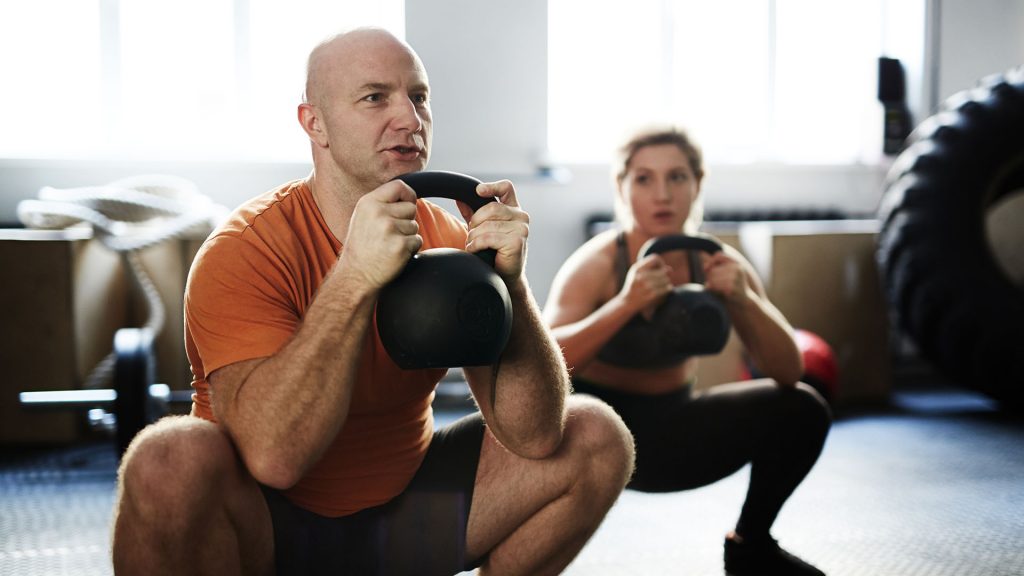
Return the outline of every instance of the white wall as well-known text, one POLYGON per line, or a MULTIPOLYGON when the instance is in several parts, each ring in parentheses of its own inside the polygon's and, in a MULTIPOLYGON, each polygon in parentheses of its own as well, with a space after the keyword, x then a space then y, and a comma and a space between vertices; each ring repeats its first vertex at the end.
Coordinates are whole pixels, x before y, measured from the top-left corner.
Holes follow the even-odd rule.
POLYGON ((511 175, 531 173, 546 142, 547 40, 547 0, 518 0, 514 2, 481 2, 477 0, 406 1, 406 39, 417 51, 426 65, 431 84, 434 125, 434 145, 431 168, 474 172, 478 175, 496 174, 511 175))
POLYGON ((938 70, 937 89, 939 102, 959 91, 973 86, 980 77, 1002 72, 1012 67, 1024 65, 1024 0, 932 0, 938 5, 941 24, 938 35, 938 70))
MULTIPOLYGON (((539 178, 535 169, 546 142, 546 0, 520 0, 516 2, 480 2, 476 0, 420 0, 407 2, 407 37, 426 63, 434 92, 435 142, 431 168, 457 170, 485 179, 508 177, 515 182, 524 207, 532 214, 531 243, 528 275, 542 303, 553 275, 562 260, 584 239, 584 222, 589 213, 611 211, 611 189, 606 166, 568 166, 569 181, 539 178)), ((308 164, 259 164, 130 162, 61 162, 0 159, 0 222, 14 222, 17 202, 35 195, 41 186, 68 187, 103 183, 132 174, 158 172, 171 173, 194 180, 201 190, 230 207, 283 181, 308 174, 308 164)), ((885 165, 803 167, 762 165, 738 167, 710 166, 705 188, 707 208, 839 208, 858 215, 872 214, 881 196, 885 165)), ((928 0, 929 9, 937 12, 941 23, 930 82, 939 99, 973 84, 977 78, 1024 62, 1024 3, 1019 0, 928 0)))

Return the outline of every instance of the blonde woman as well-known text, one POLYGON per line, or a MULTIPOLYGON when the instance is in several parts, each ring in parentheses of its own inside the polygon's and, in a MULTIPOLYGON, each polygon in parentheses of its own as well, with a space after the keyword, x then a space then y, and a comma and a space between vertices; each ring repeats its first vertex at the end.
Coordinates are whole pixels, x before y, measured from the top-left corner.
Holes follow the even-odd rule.
POLYGON ((669 492, 706 486, 751 464, 749 490, 734 530, 725 536, 724 565, 729 574, 777 574, 822 575, 821 571, 780 548, 770 531, 780 509, 817 461, 832 420, 827 404, 811 387, 799 381, 804 368, 790 325, 769 300, 755 270, 738 252, 727 245, 714 255, 693 251, 664 252, 637 259, 639 249, 652 237, 695 231, 700 222, 700 195, 704 171, 701 151, 685 131, 669 126, 639 130, 621 147, 615 167, 617 227, 594 236, 569 257, 556 276, 544 312, 572 372, 575 392, 596 396, 615 408, 635 436, 636 470, 629 487, 640 491, 669 492), (638 366, 621 329, 641 314, 650 313, 677 284, 700 281, 723 301, 747 353, 764 379, 722 385, 700 393, 693 391, 698 357, 653 358, 638 366))

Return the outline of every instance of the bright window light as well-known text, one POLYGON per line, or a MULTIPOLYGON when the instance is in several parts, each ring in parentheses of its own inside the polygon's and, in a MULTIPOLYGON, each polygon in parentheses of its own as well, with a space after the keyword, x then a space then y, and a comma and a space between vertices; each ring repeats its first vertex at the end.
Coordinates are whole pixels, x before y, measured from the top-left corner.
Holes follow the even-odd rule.
POLYGON ((334 32, 361 25, 378 25, 404 38, 404 0, 364 2, 329 0, 108 0, 34 0, 0 3, 0 75, 5 79, 0 101, 0 158, 36 158, 309 161, 309 144, 297 121, 296 108, 302 96, 306 55, 315 44, 334 32))
MULTIPOLYGON (((548 146, 552 160, 565 163, 606 163, 625 132, 647 122, 670 121, 689 128, 703 145, 709 163, 776 162, 798 164, 845 164, 877 160, 880 152, 880 114, 876 97, 877 61, 884 53, 885 0, 632 0, 628 3, 597 3, 584 0, 549 0, 549 85, 548 146)), ((920 38, 924 28, 923 18, 904 29, 912 36, 920 38)))
POLYGON ((0 5, 0 103, 0 156, 41 156, 49 151, 62 155, 76 149, 89 149, 103 132, 102 79, 100 37, 99 2, 85 2, 73 0, 36 0, 29 2, 5 2, 0 5))

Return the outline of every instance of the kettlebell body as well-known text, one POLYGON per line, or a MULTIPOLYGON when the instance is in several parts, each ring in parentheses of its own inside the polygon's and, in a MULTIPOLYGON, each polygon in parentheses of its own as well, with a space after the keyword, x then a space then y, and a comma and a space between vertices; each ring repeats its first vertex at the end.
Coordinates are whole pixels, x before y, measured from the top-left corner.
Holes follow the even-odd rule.
MULTIPOLYGON (((683 359, 689 356, 718 354, 724 347, 731 331, 731 322, 724 302, 716 295, 708 291, 700 283, 688 283, 676 287, 656 310, 652 320, 664 348, 679 355, 683 359)), ((641 249, 639 257, 676 250, 701 250, 712 255, 722 249, 718 242, 707 236, 691 236, 680 234, 650 239, 641 249)))
MULTIPOLYGON (((382 343, 394 362, 403 369, 444 368, 489 365, 498 361, 511 333, 512 321, 512 304, 506 285, 493 269, 494 251, 488 250, 475 254, 452 248, 433 248, 414 255, 395 279, 382 289, 377 302, 376 324, 382 343)), ((399 176, 421 197, 443 197, 464 202, 475 210, 490 201, 476 195, 475 190, 480 181, 468 176, 451 172, 429 171, 399 176)))
POLYGON ((658 339, 662 342, 665 349, 673 351, 683 358, 690 356, 717 354, 725 347, 731 328, 728 312, 719 297, 707 291, 702 284, 692 283, 675 287, 666 300, 656 311, 652 320, 658 339))
MULTIPOLYGON (((724 347, 731 331, 731 323, 728 312, 722 300, 699 283, 689 283, 675 287, 658 307, 650 320, 639 314, 630 319, 599 353, 598 357, 603 361, 620 366, 634 368, 662 368, 678 364, 693 356, 718 354, 724 347)), ((639 257, 676 250, 701 250, 712 254, 722 249, 721 245, 711 238, 679 234, 652 238, 641 248, 639 257)))

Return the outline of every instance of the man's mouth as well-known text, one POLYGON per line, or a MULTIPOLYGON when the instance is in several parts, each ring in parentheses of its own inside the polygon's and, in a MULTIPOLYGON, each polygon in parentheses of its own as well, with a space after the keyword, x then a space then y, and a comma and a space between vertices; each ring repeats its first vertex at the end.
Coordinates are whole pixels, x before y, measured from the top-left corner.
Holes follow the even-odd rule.
POLYGON ((394 146, 388 149, 389 150, 403 157, 418 157, 422 151, 420 147, 414 145, 412 146, 401 145, 397 146, 394 146))

